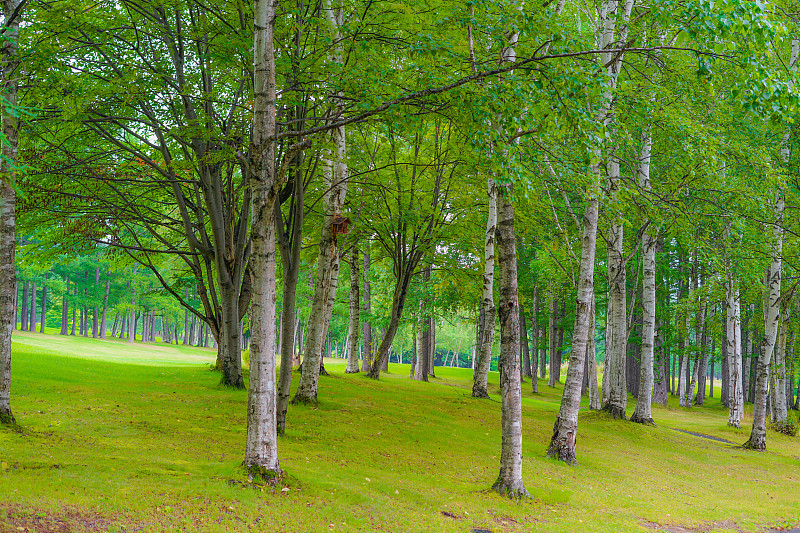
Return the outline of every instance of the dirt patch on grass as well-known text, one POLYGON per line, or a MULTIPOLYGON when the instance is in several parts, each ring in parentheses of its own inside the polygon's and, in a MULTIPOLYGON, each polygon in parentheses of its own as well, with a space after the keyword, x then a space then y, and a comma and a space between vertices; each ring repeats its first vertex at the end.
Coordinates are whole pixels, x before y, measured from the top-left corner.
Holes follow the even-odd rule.
MULTIPOLYGON (((97 513, 67 509, 58 515, 41 510, 24 508, 17 506, 0 506, 0 531, 15 532, 62 533, 108 531, 112 522, 97 513)), ((136 527, 130 530, 137 531, 136 527)))
POLYGON ((647 521, 642 522, 643 526, 652 530, 665 533, 708 533, 720 530, 744 532, 734 521, 724 520, 726 521, 710 522, 704 523, 694 527, 675 524, 663 524, 647 521))

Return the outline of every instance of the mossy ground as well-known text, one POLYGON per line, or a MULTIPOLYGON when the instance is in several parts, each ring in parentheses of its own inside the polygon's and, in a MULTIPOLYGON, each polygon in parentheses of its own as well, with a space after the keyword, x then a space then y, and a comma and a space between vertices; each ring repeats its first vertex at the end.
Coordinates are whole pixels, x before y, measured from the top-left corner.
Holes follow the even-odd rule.
MULTIPOLYGON (((668 530, 668 526, 688 527, 671 531, 762 531, 765 527, 800 524, 800 441, 771 431, 767 453, 753 452, 669 429, 678 428, 743 443, 749 432, 726 427, 727 413, 714 398, 703 408, 653 407, 654 427, 613 420, 603 413, 583 412, 579 423, 578 466, 570 467, 545 457, 562 390, 539 381, 540 395, 529 394, 530 381, 523 386, 524 479, 533 499, 520 502, 506 500, 489 489, 497 476, 501 437, 497 374, 490 375, 490 400, 471 399, 471 370, 438 368, 430 384, 408 380, 408 366, 392 365, 377 383, 359 374, 344 375, 344 361, 325 361, 331 376, 320 380, 319 405, 289 407, 287 434, 278 441, 285 478, 276 486, 250 482, 241 464, 244 451, 246 392, 218 387, 219 375, 196 363, 197 356, 213 362, 213 351, 144 344, 145 355, 124 344, 26 333, 15 337, 13 360, 13 409, 22 431, 0 430, 0 531, 328 531, 465 532, 478 527, 497 532, 607 532, 668 530), (168 365, 154 366, 163 353, 168 365)), ((629 416, 636 400, 629 400, 629 416)))

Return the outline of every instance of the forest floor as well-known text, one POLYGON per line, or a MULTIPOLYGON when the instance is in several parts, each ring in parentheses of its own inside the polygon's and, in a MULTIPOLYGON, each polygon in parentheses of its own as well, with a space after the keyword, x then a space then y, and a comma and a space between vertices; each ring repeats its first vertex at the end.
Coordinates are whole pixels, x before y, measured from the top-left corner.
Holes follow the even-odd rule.
POLYGON ((218 375, 207 368, 215 356, 210 350, 65 338, 54 335, 14 333, 12 403, 20 427, 0 429, 0 532, 35 531, 262 531, 267 532, 368 531, 403 532, 648 532, 759 532, 800 527, 800 440, 769 432, 769 450, 762 454, 671 429, 679 429, 742 444, 749 432, 726 427, 727 413, 715 398, 702 408, 653 408, 657 427, 645 427, 584 410, 579 424, 578 466, 570 467, 544 456, 562 392, 539 380, 540 395, 530 394, 530 380, 523 385, 524 480, 533 498, 515 503, 488 491, 498 472, 501 435, 497 373, 491 373, 491 401, 470 398, 470 369, 438 368, 430 383, 409 381, 407 366, 395 365, 376 383, 359 374, 345 376, 343 360, 325 361, 331 376, 320 379, 319 407, 289 407, 287 435, 278 440, 285 480, 276 487, 251 485, 242 467, 247 392, 218 387, 218 375))

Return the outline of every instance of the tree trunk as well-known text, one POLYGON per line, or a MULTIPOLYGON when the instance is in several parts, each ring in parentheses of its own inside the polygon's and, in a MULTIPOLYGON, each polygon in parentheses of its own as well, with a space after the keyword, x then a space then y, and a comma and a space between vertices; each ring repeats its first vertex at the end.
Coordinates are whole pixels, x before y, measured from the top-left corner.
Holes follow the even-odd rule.
POLYGON ((274 211, 278 193, 275 172, 275 142, 269 139, 276 131, 274 103, 276 99, 274 41, 275 3, 271 0, 254 0, 255 43, 254 48, 254 84, 252 160, 250 166, 249 185, 252 201, 251 250, 250 262, 253 288, 250 310, 251 345, 246 447, 244 463, 253 475, 267 479, 273 479, 281 475, 277 446, 275 362, 276 340, 276 272, 274 211))
POLYGON ((371 322, 369 315, 371 312, 371 285, 369 279, 370 261, 369 246, 363 255, 363 308, 365 315, 365 319, 363 323, 363 336, 362 359, 362 371, 368 372, 372 363, 373 346, 372 345, 372 331, 371 322))
POLYGON ((135 279, 137 272, 137 266, 134 264, 133 271, 133 276, 130 283, 131 293, 131 309, 128 324, 128 342, 132 344, 135 343, 136 329, 136 296, 135 279))
POLYGON ((481 306, 485 320, 473 379, 472 396, 478 398, 488 398, 488 374, 490 369, 493 346, 495 317, 494 291, 495 242, 497 226, 497 216, 498 190, 494 180, 490 176, 487 189, 488 199, 488 214, 484 242, 484 261, 483 282, 481 306))
POLYGON ((789 306, 784 306, 780 327, 775 356, 773 380, 774 385, 771 389, 771 398, 772 414, 771 419, 772 423, 779 424, 784 423, 788 417, 788 405, 787 394, 786 371, 788 328, 790 327, 791 309, 789 306))
POLYGON ((28 331, 29 309, 28 310, 29 290, 29 284, 26 280, 23 284, 23 287, 21 303, 21 310, 20 314, 21 318, 20 322, 21 324, 21 331, 28 331))
POLYGON ((47 293, 48 295, 47 286, 47 272, 44 275, 44 282, 42 288, 42 294, 40 326, 40 332, 45 333, 46 320, 47 306, 47 293))
POLYGON ((100 271, 99 267, 96 267, 95 277, 95 281, 94 298, 95 305, 93 309, 92 322, 92 338, 98 338, 99 328, 99 307, 97 304, 98 290, 100 282, 100 271))
POLYGON ((345 373, 359 373, 358 349, 359 345, 359 320, 360 308, 359 271, 359 261, 358 246, 353 246, 350 257, 350 290, 349 323, 348 348, 348 357, 345 373))
MULTIPOLYGON (((616 419, 626 419, 627 395, 625 373, 625 352, 627 337, 626 270, 624 248, 624 228, 622 219, 617 217, 609 223, 607 253, 609 284, 609 304, 611 308, 611 342, 606 341, 606 362, 608 380, 603 382, 603 388, 608 390, 608 399, 603 407, 616 419)), ((617 204, 621 183, 619 161, 614 153, 617 148, 617 136, 613 110, 614 106, 614 94, 622 62, 622 54, 613 55, 609 52, 600 55, 606 69, 608 81, 604 96, 606 101, 604 105, 603 121, 610 135, 606 165, 606 170, 609 194, 609 206, 617 204)), ((633 3, 632 0, 624 0, 622 14, 617 13, 619 6, 618 0, 607 0, 601 37, 599 41, 604 49, 614 42, 627 42, 628 23, 633 3), (619 30, 615 40, 615 27, 619 30)))
POLYGON ((436 348, 436 324, 435 317, 432 313, 429 319, 428 340, 427 344, 428 352, 428 375, 435 378, 436 348))
POLYGON ((531 361, 526 319, 525 316, 524 307, 520 305, 519 310, 520 316, 519 316, 521 336, 522 365, 524 377, 531 377, 532 374, 531 369, 531 361))
POLYGON ((110 289, 110 280, 107 280, 106 283, 105 292, 103 301, 102 314, 99 333, 100 338, 105 339, 106 337, 106 321, 107 315, 108 301, 110 289))
POLYGON ((16 71, 19 65, 17 57, 19 24, 20 16, 11 20, 11 14, 21 8, 21 0, 4 0, 3 7, 5 35, 0 50, 3 65, 1 77, 3 87, 4 105, 0 106, 2 132, 5 138, 0 149, 4 158, 0 162, 0 424, 15 424, 11 406, 11 339, 15 325, 16 291, 15 251, 16 240, 15 179, 17 160, 18 130, 15 110, 10 112, 7 108, 17 106, 17 93, 20 75, 16 71))
MULTIPOLYGON (((654 381, 654 359, 656 299, 656 246, 658 229, 649 227, 642 235, 642 260, 643 284, 642 303, 643 307, 642 316, 642 338, 641 343, 639 384, 635 410, 631 417, 631 421, 643 424, 654 424, 651 409, 652 394, 654 381)), ((652 139, 649 130, 643 134, 638 170, 640 187, 645 191, 649 191, 651 187, 650 180, 650 164, 652 139)))
POLYGON ((66 276, 65 283, 65 292, 62 298, 62 307, 61 326, 60 335, 68 335, 69 303, 68 304, 69 288, 69 276, 66 276))
POLYGON ((36 328, 37 312, 36 313, 37 299, 37 285, 34 280, 31 285, 30 304, 30 309, 29 332, 35 332, 36 328))
POLYGON ((728 390, 728 398, 729 416, 728 425, 739 428, 743 415, 742 375, 741 358, 740 325, 739 290, 735 284, 733 275, 730 266, 726 264, 727 275, 726 292, 726 320, 727 342, 728 390))
POLYGON ((552 287, 551 292, 552 303, 549 321, 549 328, 548 332, 549 342, 549 355, 550 353, 548 386, 554 387, 556 383, 556 366, 560 366, 560 358, 558 352, 558 334, 557 330, 558 308, 558 300, 555 294, 556 290, 552 287))
POLYGON ((510 188, 504 188, 498 195, 498 227, 496 231, 500 282, 498 313, 500 324, 501 345, 498 366, 500 375, 502 440, 499 475, 492 488, 500 494, 515 498, 529 495, 523 484, 522 473, 522 419, 519 347, 520 337, 519 327, 517 266, 516 249, 516 235, 514 225, 514 211, 510 188))
POLYGON ((540 354, 539 353, 539 331, 538 318, 540 302, 539 301, 539 291, 537 286, 534 287, 534 307, 531 321, 532 325, 533 348, 531 366, 532 388, 531 393, 538 393, 538 380, 537 378, 540 354))
MULTIPOLYGON (((577 427, 585 360, 592 344, 594 317, 594 272, 598 216, 598 200, 595 193, 590 192, 583 221, 576 313, 571 354, 559 413, 554 426, 553 433, 547 454, 570 464, 577 464, 575 447, 577 436, 577 427)), ((594 359, 594 353, 589 353, 589 360, 594 359)), ((596 383, 596 376, 589 380, 596 383)))
MULTIPOLYGON (((189 311, 187 308, 184 313, 183 346, 188 345, 190 340, 189 336, 190 332, 189 325, 189 311)), ((190 288, 186 287, 185 292, 185 300, 189 301, 189 289, 190 288)), ((217 366, 219 370, 221 361, 218 357, 217 366)))

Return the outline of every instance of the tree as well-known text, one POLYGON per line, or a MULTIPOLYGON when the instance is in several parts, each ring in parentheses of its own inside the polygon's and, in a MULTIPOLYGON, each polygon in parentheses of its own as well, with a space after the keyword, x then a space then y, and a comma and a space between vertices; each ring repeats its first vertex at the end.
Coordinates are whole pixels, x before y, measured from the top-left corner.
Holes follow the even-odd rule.
POLYGON ((11 407, 11 337, 15 324, 16 285, 14 256, 16 237, 15 223, 16 219, 16 193, 18 129, 19 110, 17 106, 17 93, 19 84, 18 71, 20 64, 18 56, 18 40, 21 12, 25 4, 24 0, 4 0, 3 7, 2 44, 0 50, 1 83, 4 90, 3 101, 0 107, 2 131, 2 159, 0 163, 0 424, 14 424, 15 420, 11 407))

